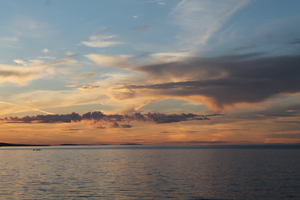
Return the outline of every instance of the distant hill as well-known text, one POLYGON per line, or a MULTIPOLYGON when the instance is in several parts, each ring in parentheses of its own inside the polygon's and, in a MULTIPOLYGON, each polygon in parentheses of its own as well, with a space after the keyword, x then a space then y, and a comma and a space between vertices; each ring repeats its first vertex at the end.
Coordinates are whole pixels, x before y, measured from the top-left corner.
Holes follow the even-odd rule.
POLYGON ((3 146, 50 146, 48 145, 35 145, 21 144, 17 144, 3 143, 0 142, 0 147, 3 146))

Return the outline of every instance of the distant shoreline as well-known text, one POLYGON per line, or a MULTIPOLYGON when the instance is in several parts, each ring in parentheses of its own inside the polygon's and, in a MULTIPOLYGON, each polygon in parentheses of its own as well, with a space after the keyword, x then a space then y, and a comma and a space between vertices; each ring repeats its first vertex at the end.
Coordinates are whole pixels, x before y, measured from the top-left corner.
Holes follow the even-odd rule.
POLYGON ((0 147, 5 146, 3 147, 10 146, 52 146, 50 145, 37 145, 23 144, 18 144, 4 143, 0 143, 0 147))
POLYGON ((0 147, 35 147, 42 146, 40 147, 46 146, 44 147, 54 146, 52 147, 59 146, 134 146, 138 147, 139 146, 145 146, 143 147, 151 146, 155 147, 156 146, 160 146, 164 148, 175 146, 181 147, 185 146, 189 148, 201 147, 202 148, 207 148, 228 149, 240 149, 238 148, 245 149, 257 149, 263 148, 261 149, 276 148, 300 148, 300 144, 299 143, 291 144, 230 144, 232 145, 226 144, 227 145, 222 144, 218 145, 214 144, 214 145, 210 144, 206 145, 202 144, 191 144, 193 145, 185 144, 176 144, 156 145, 148 145, 133 143, 112 144, 69 144, 67 143, 55 145, 51 145, 33 144, 22 144, 2 143, 0 141, 0 147))

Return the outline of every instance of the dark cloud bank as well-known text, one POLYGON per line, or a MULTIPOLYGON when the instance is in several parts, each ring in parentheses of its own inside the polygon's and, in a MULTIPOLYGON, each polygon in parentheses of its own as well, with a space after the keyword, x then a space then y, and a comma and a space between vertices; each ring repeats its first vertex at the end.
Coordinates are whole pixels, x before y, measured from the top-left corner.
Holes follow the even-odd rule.
POLYGON ((137 113, 130 115, 123 115, 117 114, 111 115, 107 115, 99 111, 94 112, 89 112, 82 115, 75 113, 58 115, 48 115, 26 116, 21 118, 17 117, 5 117, 0 120, 9 123, 66 123, 79 122, 84 120, 96 122, 108 122, 112 123, 112 128, 131 128, 132 126, 128 124, 119 125, 119 122, 142 121, 143 122, 167 123, 178 122, 190 120, 208 120, 213 116, 219 115, 220 114, 202 115, 198 115, 190 113, 186 114, 173 114, 169 115, 158 113, 149 113, 145 114, 137 113))
POLYGON ((200 96, 209 99, 211 104, 218 110, 222 110, 226 106, 231 106, 237 103, 254 103, 261 102, 271 97, 284 94, 290 94, 300 92, 300 55, 290 56, 262 57, 264 54, 247 54, 249 55, 228 56, 209 58, 195 58, 177 62, 158 64, 142 66, 132 69, 146 74, 149 79, 154 80, 160 80, 160 84, 144 85, 125 85, 116 89, 129 89, 131 93, 130 98, 140 95, 141 91, 149 94, 185 98, 192 96, 200 96), (175 78, 183 81, 172 82, 170 78, 175 78))

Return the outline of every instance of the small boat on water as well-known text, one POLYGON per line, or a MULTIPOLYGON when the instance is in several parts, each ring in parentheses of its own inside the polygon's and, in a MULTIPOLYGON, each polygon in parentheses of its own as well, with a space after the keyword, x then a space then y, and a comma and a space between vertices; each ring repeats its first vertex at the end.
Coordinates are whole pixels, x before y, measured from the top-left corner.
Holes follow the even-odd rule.
POLYGON ((33 149, 33 151, 41 151, 41 149, 33 149))

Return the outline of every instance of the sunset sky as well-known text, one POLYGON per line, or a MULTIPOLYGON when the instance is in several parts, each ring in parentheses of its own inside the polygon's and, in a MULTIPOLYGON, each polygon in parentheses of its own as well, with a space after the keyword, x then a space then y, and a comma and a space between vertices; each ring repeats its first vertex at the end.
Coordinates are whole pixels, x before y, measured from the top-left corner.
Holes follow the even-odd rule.
POLYGON ((300 1, 296 0, 105 0, 0 0, 0 142, 30 144, 123 144, 127 143, 142 144, 251 144, 274 143, 300 143, 300 1))

